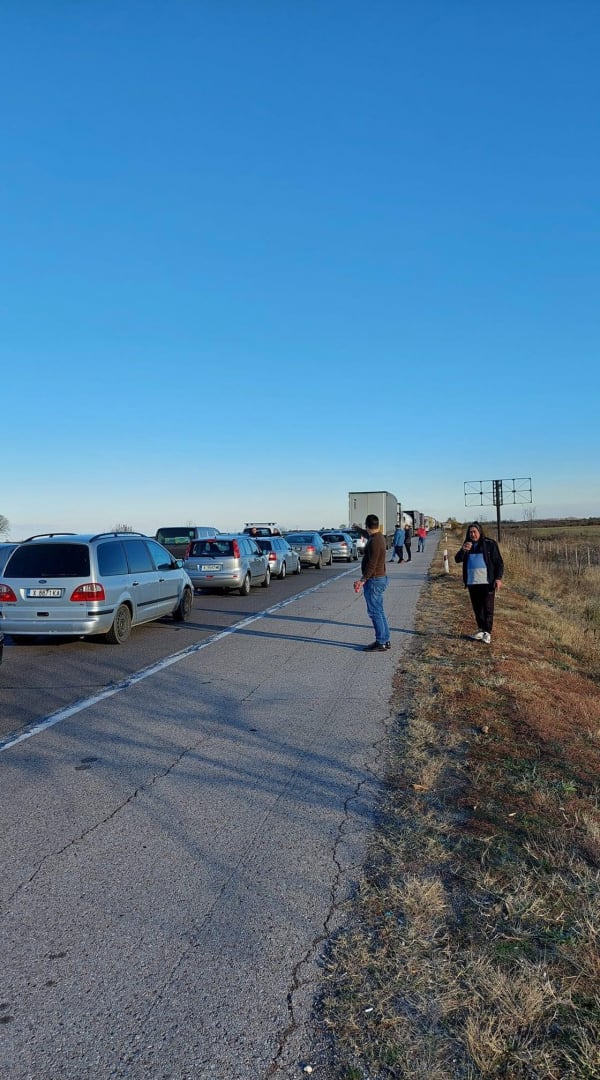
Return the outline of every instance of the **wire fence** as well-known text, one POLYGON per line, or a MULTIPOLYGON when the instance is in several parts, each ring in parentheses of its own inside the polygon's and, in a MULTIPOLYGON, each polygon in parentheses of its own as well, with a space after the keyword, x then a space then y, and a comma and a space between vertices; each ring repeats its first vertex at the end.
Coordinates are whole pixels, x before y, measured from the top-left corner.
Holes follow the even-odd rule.
POLYGON ((561 566, 576 574, 580 574, 587 569, 596 566, 600 567, 600 547, 586 542, 521 538, 510 536, 506 541, 512 548, 526 553, 547 565, 561 566))

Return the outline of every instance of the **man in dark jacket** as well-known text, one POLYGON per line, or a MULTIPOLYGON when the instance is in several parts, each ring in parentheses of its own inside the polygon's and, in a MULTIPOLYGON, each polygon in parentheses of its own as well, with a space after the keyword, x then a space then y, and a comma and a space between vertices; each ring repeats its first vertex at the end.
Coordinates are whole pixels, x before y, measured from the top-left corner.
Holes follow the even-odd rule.
POLYGON ((495 541, 486 537, 479 522, 475 521, 468 526, 464 543, 455 556, 455 561, 462 564, 463 582, 469 593, 478 628, 473 639, 490 645, 493 623, 495 594, 502 585, 504 566, 499 547, 495 541))
POLYGON ((363 589, 368 613, 375 630, 375 641, 364 647, 364 651, 387 651, 391 648, 389 627, 383 606, 383 597, 388 581, 386 573, 386 541, 380 530, 379 519, 374 513, 366 516, 365 525, 369 537, 361 563, 361 579, 353 584, 356 593, 363 589))

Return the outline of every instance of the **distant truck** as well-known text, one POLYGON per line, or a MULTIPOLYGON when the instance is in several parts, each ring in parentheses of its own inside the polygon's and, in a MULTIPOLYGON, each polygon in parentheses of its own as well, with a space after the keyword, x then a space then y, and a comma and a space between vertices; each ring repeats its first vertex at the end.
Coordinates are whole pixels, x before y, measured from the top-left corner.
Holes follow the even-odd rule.
POLYGON ((386 546, 391 546, 398 519, 399 504, 396 496, 387 491, 365 491, 361 492, 349 492, 349 513, 348 518, 350 526, 363 529, 367 514, 376 514, 380 523, 380 528, 386 539, 386 546))
POLYGON ((421 511, 413 510, 408 510, 406 516, 411 518, 411 527, 414 533, 424 524, 424 516, 421 511))

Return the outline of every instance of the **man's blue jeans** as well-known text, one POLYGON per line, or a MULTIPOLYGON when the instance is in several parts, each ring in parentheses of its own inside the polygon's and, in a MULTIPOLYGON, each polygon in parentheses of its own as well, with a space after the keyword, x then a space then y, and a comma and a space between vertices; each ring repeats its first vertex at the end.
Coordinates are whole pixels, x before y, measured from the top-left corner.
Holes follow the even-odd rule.
POLYGON ((388 583, 388 578, 384 577, 370 578, 364 583, 363 590, 368 614, 374 626, 376 641, 381 644, 387 643, 390 639, 389 627, 383 607, 383 601, 384 593, 388 583))

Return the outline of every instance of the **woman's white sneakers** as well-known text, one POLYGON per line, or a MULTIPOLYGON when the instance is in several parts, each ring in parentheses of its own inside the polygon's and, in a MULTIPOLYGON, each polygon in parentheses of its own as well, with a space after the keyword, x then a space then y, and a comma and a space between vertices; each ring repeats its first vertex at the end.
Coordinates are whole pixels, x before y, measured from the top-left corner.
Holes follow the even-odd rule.
POLYGON ((480 630, 473 636, 473 640, 482 642, 486 644, 491 644, 491 635, 487 632, 480 630))

